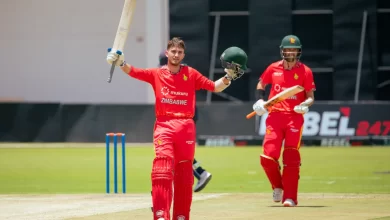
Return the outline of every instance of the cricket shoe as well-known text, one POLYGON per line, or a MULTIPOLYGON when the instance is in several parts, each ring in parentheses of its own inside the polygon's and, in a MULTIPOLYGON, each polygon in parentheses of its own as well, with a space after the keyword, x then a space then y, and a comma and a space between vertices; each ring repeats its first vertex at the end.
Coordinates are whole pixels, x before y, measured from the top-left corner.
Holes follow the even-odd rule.
POLYGON ((275 188, 273 192, 273 201, 276 202, 281 202, 283 195, 283 190, 280 188, 275 188))
POLYGON ((206 171, 204 171, 200 176, 200 178, 194 189, 194 192, 198 192, 205 188, 207 184, 208 184, 212 177, 211 173, 210 173, 206 171))
POLYGON ((295 202, 291 199, 287 199, 283 202, 283 206, 286 207, 295 207, 296 206, 295 202))

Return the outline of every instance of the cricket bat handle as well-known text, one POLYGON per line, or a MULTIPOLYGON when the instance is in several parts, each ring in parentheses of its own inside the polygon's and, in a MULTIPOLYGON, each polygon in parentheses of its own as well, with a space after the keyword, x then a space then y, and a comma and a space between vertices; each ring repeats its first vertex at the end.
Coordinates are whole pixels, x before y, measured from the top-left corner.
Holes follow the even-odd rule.
POLYGON ((109 83, 111 83, 113 75, 115 68, 115 62, 113 62, 111 67, 109 77, 107 81, 109 83))
POLYGON ((249 119, 255 116, 256 114, 256 112, 254 111, 246 115, 246 118, 249 119))
MULTIPOLYGON (((113 62, 111 67, 109 77, 107 81, 109 83, 111 83, 113 75, 115 68, 116 62, 118 62, 118 60, 117 60, 113 62)), ((119 56, 123 54, 122 53, 121 51, 117 51, 117 53, 119 56)))

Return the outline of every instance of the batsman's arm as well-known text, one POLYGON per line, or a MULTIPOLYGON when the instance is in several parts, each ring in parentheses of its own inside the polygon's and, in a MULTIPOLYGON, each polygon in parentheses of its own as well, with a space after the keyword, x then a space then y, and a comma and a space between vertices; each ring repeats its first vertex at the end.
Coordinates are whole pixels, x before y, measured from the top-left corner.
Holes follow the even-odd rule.
POLYGON ((307 99, 303 102, 300 104, 303 105, 310 107, 314 102, 314 91, 312 90, 310 91, 306 91, 306 95, 307 99))
POLYGON ((195 90, 200 90, 202 89, 213 92, 221 92, 225 89, 231 84, 231 80, 227 78, 225 77, 227 76, 222 77, 219 79, 215 81, 213 81, 209 79, 196 70, 195 69, 191 69, 192 73, 194 74, 195 84, 195 90))
POLYGON ((256 92, 255 96, 256 100, 265 100, 265 89, 267 85, 272 83, 272 77, 271 71, 272 73, 272 65, 269 65, 261 75, 259 78, 259 80, 256 88, 256 92))
POLYGON ((154 74, 153 73, 152 69, 147 69, 137 68, 129 64, 124 61, 120 66, 121 70, 126 74, 132 77, 145 82, 152 83, 154 74))
POLYGON ((265 85, 261 79, 260 79, 257 85, 256 89, 255 98, 257 100, 261 100, 259 99, 265 100, 265 91, 266 83, 265 85))
POLYGON ((215 88, 214 87, 214 92, 221 92, 227 88, 231 83, 231 80, 230 80, 224 76, 225 77, 222 77, 214 82, 215 88))
POLYGON ((305 66, 305 79, 303 85, 304 89, 305 87, 306 95, 307 99, 303 102, 300 104, 302 105, 310 107, 314 102, 314 91, 316 90, 316 86, 313 78, 313 74, 311 69, 309 67, 305 66))
POLYGON ((120 67, 125 74, 129 74, 132 68, 131 69, 131 65, 130 65, 125 62, 120 66, 120 67))

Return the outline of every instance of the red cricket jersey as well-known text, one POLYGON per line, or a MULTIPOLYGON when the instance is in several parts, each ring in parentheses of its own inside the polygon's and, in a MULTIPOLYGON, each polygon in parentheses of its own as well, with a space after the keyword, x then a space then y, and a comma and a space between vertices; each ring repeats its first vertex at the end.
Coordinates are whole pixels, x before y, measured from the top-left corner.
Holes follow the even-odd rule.
POLYGON ((183 65, 182 64, 179 73, 173 74, 169 71, 166 65, 159 68, 154 68, 146 69, 136 68, 132 66, 129 75, 137 79, 151 84, 154 90, 155 96, 155 111, 156 117, 161 116, 165 116, 177 118, 193 118, 195 105, 195 91, 203 89, 214 92, 215 86, 214 82, 210 80, 193 68, 183 65))
POLYGON ((311 91, 316 89, 311 69, 299 61, 291 70, 284 69, 283 65, 283 61, 278 61, 269 65, 263 73, 260 78, 264 85, 271 84, 271 89, 270 94, 268 99, 270 99, 277 94, 282 91, 290 87, 297 85, 303 86, 305 90, 285 100, 274 105, 269 111, 288 112, 294 112, 294 107, 307 99, 305 91, 311 91))

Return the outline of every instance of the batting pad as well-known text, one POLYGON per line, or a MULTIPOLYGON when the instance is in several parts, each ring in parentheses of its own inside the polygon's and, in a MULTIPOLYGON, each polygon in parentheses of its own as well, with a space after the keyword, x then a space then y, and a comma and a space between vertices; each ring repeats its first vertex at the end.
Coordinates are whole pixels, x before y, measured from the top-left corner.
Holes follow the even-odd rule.
POLYGON ((191 161, 181 161, 176 165, 174 179, 174 196, 173 215, 173 219, 190 219, 190 209, 192 201, 192 188, 194 180, 193 176, 192 163, 191 161))
POLYGON ((299 176, 301 161, 300 152, 295 148, 285 148, 283 152, 283 163, 284 165, 282 177, 282 182, 284 186, 283 202, 287 199, 292 199, 297 205, 298 203, 297 199, 298 187, 299 176))
POLYGON ((272 189, 279 188, 283 189, 282 179, 280 171, 280 167, 279 162, 270 157, 265 155, 260 155, 260 162, 271 184, 272 188, 272 189))
POLYGON ((154 220, 161 218, 170 219, 170 210, 172 199, 172 193, 173 171, 173 159, 168 157, 156 157, 153 162, 152 173, 151 172, 152 188, 153 212, 154 220))

